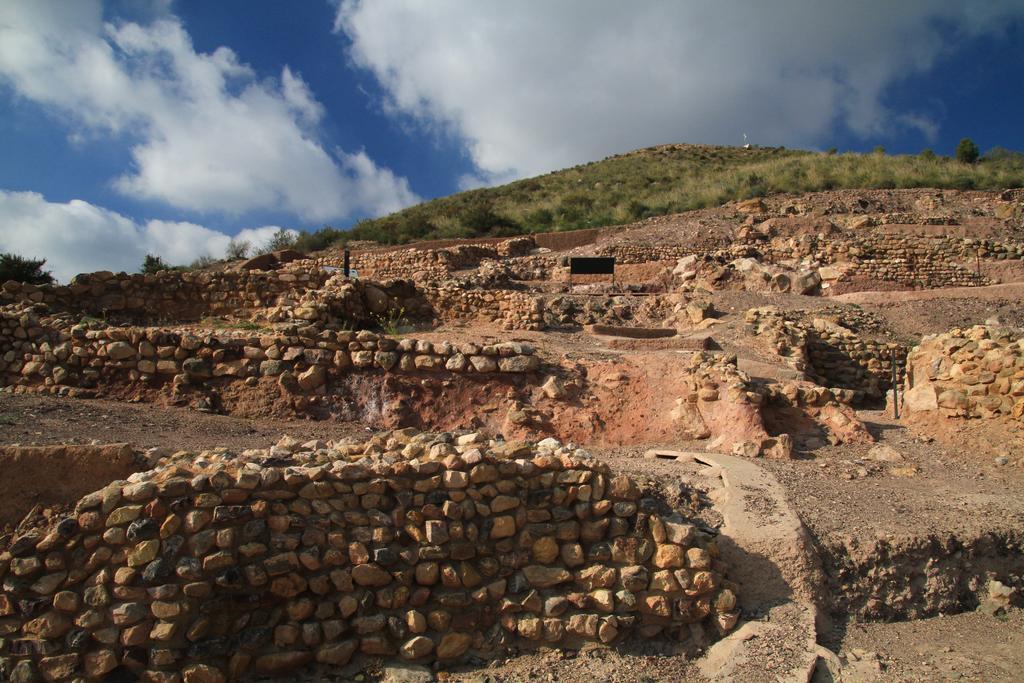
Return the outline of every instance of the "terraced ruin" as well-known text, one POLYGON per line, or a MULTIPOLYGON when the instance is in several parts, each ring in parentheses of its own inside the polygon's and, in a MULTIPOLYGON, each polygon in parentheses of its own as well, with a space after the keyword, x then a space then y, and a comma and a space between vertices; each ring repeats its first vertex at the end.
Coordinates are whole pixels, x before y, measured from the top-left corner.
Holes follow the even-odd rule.
POLYGON ((343 275, 343 252, 281 253, 206 271, 80 275, 67 285, 3 284, 0 293, 0 551, 0 679, 185 681, 266 680, 852 680, 1013 679, 1021 668, 1024 517, 1022 435, 1024 409, 1024 191, 872 190, 771 197, 652 219, 623 227, 402 246, 350 245, 355 278, 343 275), (570 258, 614 256, 615 277, 570 276, 570 258))

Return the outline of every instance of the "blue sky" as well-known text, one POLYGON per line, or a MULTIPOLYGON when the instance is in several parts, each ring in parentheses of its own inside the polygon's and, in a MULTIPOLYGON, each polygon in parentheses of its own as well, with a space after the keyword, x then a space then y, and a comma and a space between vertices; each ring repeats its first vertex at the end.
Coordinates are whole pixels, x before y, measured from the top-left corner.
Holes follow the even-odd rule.
POLYGON ((184 1, 10 0, 0 4, 0 250, 44 257, 60 279, 91 269, 134 270, 147 252, 177 263, 223 254, 231 235, 258 244, 276 230, 344 226, 432 197, 554 170, 647 145, 670 142, 742 144, 745 132, 755 144, 865 151, 882 144, 891 153, 916 153, 926 146, 948 155, 964 135, 981 145, 1024 149, 1021 128, 1024 8, 1020 2, 932 0, 837 2, 786 0, 770 3, 625 3, 597 0, 499 2, 312 0, 290 3, 255 0, 184 1))

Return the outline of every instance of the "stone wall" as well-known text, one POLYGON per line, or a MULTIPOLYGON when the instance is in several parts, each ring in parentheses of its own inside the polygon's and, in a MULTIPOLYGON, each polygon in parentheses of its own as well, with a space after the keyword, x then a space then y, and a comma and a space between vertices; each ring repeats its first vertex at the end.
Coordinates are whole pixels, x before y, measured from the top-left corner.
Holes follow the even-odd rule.
POLYGON ((707 251, 696 246, 678 245, 633 245, 615 244, 601 247, 596 250, 596 256, 610 256, 615 258, 617 264, 635 264, 656 261, 673 261, 693 253, 707 251))
MULTIPOLYGON (((479 267, 482 261, 489 259, 502 259, 527 255, 537 246, 532 237, 523 235, 492 244, 459 244, 437 249, 409 247, 360 251, 353 251, 350 255, 350 267, 357 270, 360 278, 383 280, 410 278, 418 282, 434 282, 447 279, 455 271, 479 267)), ((319 266, 342 267, 344 263, 343 253, 331 255, 300 263, 302 267, 308 267, 311 263, 319 266)))
POLYGON ((739 616, 734 585, 726 580, 714 540, 626 476, 612 474, 607 465, 550 440, 538 445, 484 442, 475 436, 427 435, 405 430, 378 435, 365 444, 327 445, 286 440, 269 451, 182 453, 81 499, 70 516, 51 527, 21 534, 0 557, 0 676, 13 681, 87 679, 131 676, 144 681, 222 681, 247 676, 284 675, 308 664, 337 668, 362 655, 451 664, 469 656, 499 656, 511 648, 576 647, 589 640, 613 646, 631 636, 703 640, 709 632, 729 633, 739 616))
POLYGON ((922 287, 978 286, 992 284, 991 280, 977 273, 971 266, 977 258, 988 260, 1021 259, 1024 253, 1021 245, 990 240, 950 236, 899 234, 877 230, 868 233, 852 235, 842 233, 825 235, 777 238, 762 249, 769 260, 810 259, 828 265, 843 265, 845 273, 840 279, 858 276, 922 287))
POLYGON ((824 318, 814 318, 808 323, 799 320, 792 314, 771 306, 749 309, 744 316, 750 334, 763 337, 777 354, 787 359, 792 367, 817 384, 834 389, 848 403, 881 400, 891 388, 893 364, 896 364, 898 381, 902 380, 907 348, 901 344, 867 339, 840 324, 824 318))
POLYGON ((907 359, 907 373, 903 406, 907 413, 932 413, 955 417, 990 418, 1008 416, 1019 420, 1024 418, 1024 337, 1019 330, 984 326, 956 328, 947 333, 925 336, 919 345, 912 350, 907 359))
POLYGON ((426 371, 469 373, 519 373, 535 371, 541 364, 528 344, 502 343, 493 345, 436 343, 410 338, 394 339, 368 331, 359 332, 323 330, 312 327, 297 329, 291 334, 216 334, 148 328, 125 328, 51 327, 46 318, 39 318, 16 307, 0 309, 0 385, 58 390, 62 387, 94 388, 103 383, 148 382, 172 379, 177 384, 192 384, 216 377, 241 379, 264 376, 278 377, 281 384, 295 391, 314 391, 325 385, 333 375, 372 368, 393 372, 426 371))
POLYGON ((382 312, 390 308, 419 309, 422 304, 414 288, 403 282, 375 283, 362 280, 348 280, 321 268, 286 271, 210 271, 190 272, 164 271, 154 274, 133 274, 101 272, 79 275, 68 285, 29 285, 12 281, 5 283, 0 291, 0 305, 8 303, 44 303, 54 310, 105 318, 109 317, 151 323, 198 320, 209 316, 251 317, 282 306, 295 308, 327 287, 332 297, 326 307, 352 322, 364 322, 370 312, 382 312))
POLYGON ((451 282, 435 287, 426 286, 422 290, 423 295, 433 308, 437 317, 445 321, 459 320, 496 323, 507 329, 517 329, 536 330, 543 328, 544 321, 541 296, 518 290, 500 289, 475 289, 459 286, 458 283, 451 282))

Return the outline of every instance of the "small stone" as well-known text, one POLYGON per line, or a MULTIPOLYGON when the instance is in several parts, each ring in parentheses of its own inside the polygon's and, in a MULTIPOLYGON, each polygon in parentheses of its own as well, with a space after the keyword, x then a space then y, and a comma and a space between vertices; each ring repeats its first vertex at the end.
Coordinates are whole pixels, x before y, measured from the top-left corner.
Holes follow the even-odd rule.
POLYGON ((491 531, 490 537, 493 539, 507 538, 515 535, 516 531, 516 526, 515 517, 508 515, 494 518, 494 524, 491 531))
POLYGON ((183 683, 225 683, 225 676, 220 670, 212 666, 201 664, 193 664, 182 669, 182 677, 183 683))
POLYGON ((92 678, 100 678, 118 666, 118 660, 113 650, 104 649, 88 653, 84 657, 84 667, 86 675, 92 678))
POLYGON ((359 644, 357 640, 348 640, 343 642, 323 645, 317 650, 316 657, 317 662, 339 666, 344 666, 349 662, 357 649, 359 644))
POLYGON ((405 642, 401 647, 399 651, 402 657, 409 660, 421 658, 426 656, 432 652, 434 648, 433 640, 425 636, 416 636, 405 642))
POLYGON ((129 567, 138 567, 147 564, 155 559, 159 551, 160 543, 159 539, 153 539, 140 542, 128 553, 127 560, 129 567))
POLYGON ((531 550, 534 560, 542 564, 549 564, 555 560, 559 555, 560 550, 558 542, 554 538, 549 536, 544 536, 533 543, 531 550))
POLYGON ((653 559, 653 564, 660 569, 668 569, 681 568, 686 566, 684 551, 682 547, 672 544, 659 544, 656 549, 653 559))
POLYGON ((355 583, 361 586, 368 587, 381 587, 389 584, 392 580, 392 575, 379 566, 371 563, 354 566, 352 572, 352 578, 355 583))
POLYGON ((444 635, 438 644, 436 650, 436 655, 438 659, 451 659, 456 658, 464 654, 469 648, 472 643, 472 638, 469 634, 457 632, 449 632, 444 635))
POLYGON ((540 565, 530 565, 522 569, 524 575, 532 587, 537 588, 549 588, 571 580, 573 576, 566 569, 558 567, 547 567, 540 565))

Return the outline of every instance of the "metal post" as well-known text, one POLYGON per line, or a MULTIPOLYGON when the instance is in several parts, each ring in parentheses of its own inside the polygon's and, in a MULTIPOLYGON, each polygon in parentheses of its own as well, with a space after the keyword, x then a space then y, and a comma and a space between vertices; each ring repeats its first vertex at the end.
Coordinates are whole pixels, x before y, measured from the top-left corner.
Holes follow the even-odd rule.
POLYGON ((343 253, 343 273, 345 277, 350 277, 350 252, 346 249, 343 253))
POLYGON ((897 360, 894 356, 892 359, 892 381, 893 409, 893 415, 894 419, 899 419, 898 390, 898 379, 897 360))

